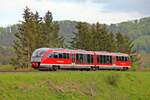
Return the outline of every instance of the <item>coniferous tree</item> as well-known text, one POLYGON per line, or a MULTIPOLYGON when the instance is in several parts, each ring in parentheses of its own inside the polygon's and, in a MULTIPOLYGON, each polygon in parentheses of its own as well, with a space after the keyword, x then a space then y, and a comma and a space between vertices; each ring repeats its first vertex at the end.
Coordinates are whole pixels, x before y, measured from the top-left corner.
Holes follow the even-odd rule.
POLYGON ((115 52, 117 47, 116 46, 116 40, 114 35, 111 31, 111 33, 109 33, 108 37, 109 35, 108 39, 109 37, 108 42, 109 47, 108 45, 108 51, 113 52, 115 52))
POLYGON ((116 38, 113 33, 109 33, 107 30, 106 25, 100 24, 98 23, 90 25, 86 23, 79 22, 76 27, 78 31, 79 32, 75 33, 75 36, 72 42, 72 44, 71 42, 73 48, 83 49, 87 50, 102 51, 118 52, 129 53, 131 52, 131 48, 133 47, 131 43, 133 42, 131 41, 130 41, 128 37, 124 36, 120 33, 116 33, 116 38))
POLYGON ((90 40, 92 41, 90 41, 92 45, 91 44, 91 49, 99 51, 108 51, 108 46, 109 48, 108 42, 109 36, 108 38, 108 33, 106 29, 106 25, 102 25, 98 23, 94 24, 96 25, 92 25, 91 32, 92 32, 91 35, 92 33, 92 38, 90 40))
POLYGON ((16 54, 16 58, 13 61, 19 65, 22 66, 29 66, 30 59, 31 55, 31 42, 29 41, 34 40, 33 34, 34 34, 33 32, 35 31, 33 27, 35 27, 33 22, 34 18, 34 14, 30 11, 30 9, 26 7, 25 11, 24 9, 24 13, 23 15, 24 21, 20 22, 23 24, 20 24, 18 28, 18 32, 15 34, 16 40, 14 42, 14 49, 16 54))
POLYGON ((89 47, 89 39, 90 39, 89 35, 90 37, 89 32, 89 25, 88 24, 83 22, 79 22, 76 27, 78 30, 78 32, 73 34, 75 34, 75 38, 74 36, 72 43, 72 47, 78 49, 82 49, 89 50, 90 45, 89 47))
POLYGON ((117 34, 116 32, 116 42, 117 48, 117 52, 127 53, 130 54, 131 52, 131 50, 133 46, 132 41, 131 42, 127 36, 123 36, 122 34, 118 32, 117 34))
POLYGON ((48 11, 45 16, 44 18, 44 22, 37 12, 35 14, 32 12, 30 10, 27 6, 25 10, 24 9, 23 19, 24 19, 21 23, 18 28, 18 32, 15 34, 16 40, 14 42, 14 49, 16 56, 13 60, 12 58, 12 64, 18 65, 21 66, 29 66, 30 64, 30 62, 31 56, 34 50, 41 47, 61 47, 63 45, 63 41, 62 39, 58 37, 58 32, 59 28, 57 23, 52 22, 52 16, 51 12, 48 11))
POLYGON ((45 41, 46 46, 51 47, 63 47, 64 40, 61 36, 60 38, 58 34, 59 28, 59 26, 57 22, 56 22, 51 21, 53 20, 52 14, 49 10, 45 15, 44 17, 43 32, 44 36, 43 34, 43 38, 45 41))
POLYGON ((72 44, 73 48, 83 49, 87 50, 106 51, 114 51, 115 49, 115 45, 114 41, 116 40, 113 40, 114 38, 112 34, 108 34, 106 27, 106 25, 104 25, 97 23, 92 25, 88 25, 90 24, 79 22, 81 23, 78 23, 76 27, 78 31, 79 32, 75 33, 75 38, 73 40, 72 44))

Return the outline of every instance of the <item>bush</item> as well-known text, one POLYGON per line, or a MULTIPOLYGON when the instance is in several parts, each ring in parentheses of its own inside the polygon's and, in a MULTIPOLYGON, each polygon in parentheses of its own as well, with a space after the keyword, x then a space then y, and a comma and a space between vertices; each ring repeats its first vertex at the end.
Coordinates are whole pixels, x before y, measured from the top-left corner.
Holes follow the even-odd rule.
POLYGON ((132 66, 130 70, 133 71, 137 71, 139 68, 141 64, 140 61, 141 58, 140 58, 139 54, 135 54, 135 55, 130 56, 132 62, 132 66))

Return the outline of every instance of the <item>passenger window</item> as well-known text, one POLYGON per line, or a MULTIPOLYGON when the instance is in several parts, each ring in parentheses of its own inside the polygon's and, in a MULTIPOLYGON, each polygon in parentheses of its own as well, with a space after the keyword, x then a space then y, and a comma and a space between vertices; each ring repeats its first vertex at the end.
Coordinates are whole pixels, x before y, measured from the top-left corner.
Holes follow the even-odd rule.
POLYGON ((68 59, 69 57, 70 59, 69 54, 70 53, 66 53, 68 59))
POLYGON ((123 55, 122 57, 122 61, 125 61, 125 57, 123 55))
POLYGON ((119 61, 119 57, 117 55, 116 60, 119 61))
POLYGON ((80 54, 79 59, 82 64, 83 62, 83 54, 80 54))
POLYGON ((69 53, 63 53, 62 57, 63 55, 63 58, 70 58, 69 55, 69 53))
POLYGON ((63 53, 63 58, 67 58, 66 53, 63 53))
POLYGON ((117 56, 116 59, 118 61, 128 61, 130 59, 128 57, 122 56, 117 56))
POLYGON ((76 61, 79 63, 83 63, 83 54, 77 54, 76 57, 76 61))
POLYGON ((125 61, 128 61, 130 59, 127 57, 125 57, 125 61))
POLYGON ((63 54, 61 53, 59 53, 59 58, 63 58, 63 54))
POLYGON ((128 61, 125 59, 128 57, 124 57, 124 61, 128 61))
POLYGON ((88 53, 87 58, 87 63, 91 63, 91 57, 88 53))
POLYGON ((119 61, 121 61, 121 57, 119 55, 119 61))
POLYGON ((93 63, 93 55, 87 54, 89 55, 85 55, 86 59, 86 63, 90 64, 93 63))
POLYGON ((101 54, 99 57, 99 63, 104 64, 104 58, 101 54))
POLYGON ((112 64, 112 56, 110 56, 110 63, 108 64, 112 64))
POLYGON ((129 61, 129 57, 127 57, 127 61, 129 61))
POLYGON ((53 58, 54 54, 53 56, 53 53, 49 53, 48 56, 48 58, 53 58))
POLYGON ((55 52, 54 54, 54 58, 59 58, 59 54, 55 52))

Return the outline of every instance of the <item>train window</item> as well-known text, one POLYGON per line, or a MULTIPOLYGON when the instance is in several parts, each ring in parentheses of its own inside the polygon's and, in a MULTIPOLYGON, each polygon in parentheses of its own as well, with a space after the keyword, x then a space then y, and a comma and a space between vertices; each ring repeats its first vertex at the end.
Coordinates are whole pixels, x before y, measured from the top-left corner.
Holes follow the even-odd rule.
POLYGON ((54 53, 54 58, 59 58, 59 53, 55 52, 54 53))
POLYGON ((110 57, 108 56, 106 56, 105 63, 108 64, 110 63, 110 57))
POLYGON ((53 53, 49 53, 48 56, 48 58, 53 58, 54 56, 54 54, 53 53))
POLYGON ((116 56, 116 60, 119 61, 119 56, 116 56))
POLYGON ((68 59, 69 57, 70 59, 69 53, 66 53, 68 59))
POLYGON ((63 58, 63 54, 61 53, 59 53, 59 58, 63 58))
POLYGON ((127 61, 129 61, 129 57, 127 57, 127 61))
POLYGON ((112 56, 109 56, 109 64, 112 64, 112 56))
POLYGON ((64 53, 52 52, 54 53, 49 53, 48 56, 48 58, 69 58, 69 53, 64 53))
POLYGON ((130 59, 128 57, 122 56, 117 56, 116 59, 118 61, 128 61, 130 59))
POLYGON ((48 56, 48 58, 58 58, 59 56, 59 54, 55 52, 51 53, 49 53, 48 56))
POLYGON ((46 51, 46 49, 39 49, 41 50, 38 49, 34 51, 32 55, 32 56, 41 57, 43 56, 46 51))
POLYGON ((87 55, 84 54, 83 57, 83 63, 87 63, 87 55))
POLYGON ((128 61, 130 59, 127 57, 125 57, 124 61, 128 61))
POLYGON ((79 59, 82 64, 83 62, 83 54, 80 54, 79 59))
POLYGON ((99 60, 99 63, 104 64, 104 57, 105 56, 101 55, 99 57, 100 62, 99 60))
POLYGON ((124 61, 127 61, 127 57, 124 57, 124 61))
POLYGON ((69 55, 69 53, 63 53, 63 58, 70 58, 69 55))
POLYGON ((100 64, 104 64, 104 56, 102 55, 98 55, 97 58, 97 62, 100 64))
POLYGON ((63 53, 63 58, 67 58, 66 53, 63 53))
POLYGON ((125 61, 125 57, 123 55, 121 60, 124 61, 125 61))
POLYGON ((97 57, 97 62, 100 64, 112 64, 112 56, 100 55, 98 56, 97 57))
POLYGON ((122 57, 120 55, 119 60, 120 61, 122 61, 122 57))
POLYGON ((76 54, 76 59, 77 63, 83 63, 83 54, 76 54))
POLYGON ((90 64, 93 63, 93 55, 87 54, 89 55, 84 56, 86 57, 86 63, 90 64))
POLYGON ((121 56, 117 56, 116 59, 118 61, 122 61, 121 56))
POLYGON ((106 56, 105 63, 108 64, 112 64, 112 56, 106 56))

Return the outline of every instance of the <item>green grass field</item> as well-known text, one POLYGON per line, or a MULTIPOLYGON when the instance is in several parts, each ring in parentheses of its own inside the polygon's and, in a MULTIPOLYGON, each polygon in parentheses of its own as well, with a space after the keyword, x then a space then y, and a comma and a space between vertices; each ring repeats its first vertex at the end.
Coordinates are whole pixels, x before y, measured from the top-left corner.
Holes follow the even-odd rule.
POLYGON ((148 72, 130 72, 108 71, 97 71, 93 72, 93 71, 89 72, 83 71, 59 71, 55 72, 42 72, 20 73, 0 73, 0 100, 149 100, 150 98, 150 73, 148 72))

